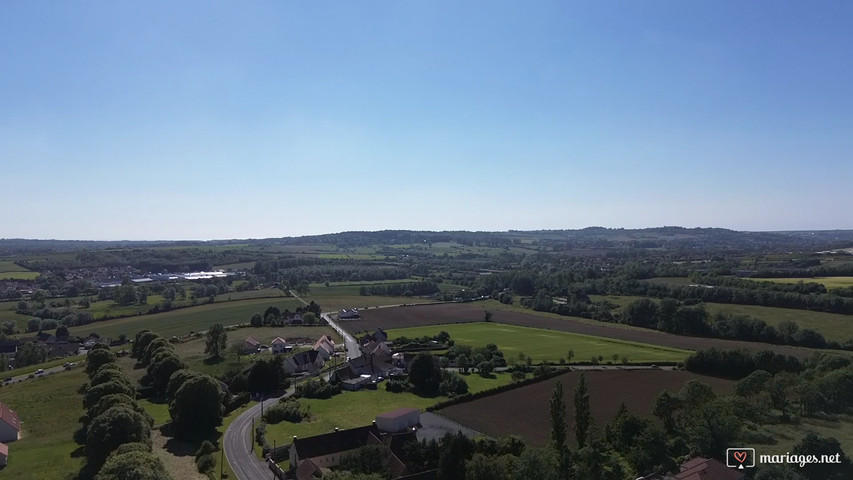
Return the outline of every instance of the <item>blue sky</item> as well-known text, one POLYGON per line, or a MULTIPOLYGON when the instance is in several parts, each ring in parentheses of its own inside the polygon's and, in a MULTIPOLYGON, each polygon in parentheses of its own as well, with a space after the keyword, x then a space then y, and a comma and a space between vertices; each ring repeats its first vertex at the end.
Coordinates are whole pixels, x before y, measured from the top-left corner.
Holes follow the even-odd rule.
POLYGON ((119 239, 257 238, 376 229, 481 230, 603 227, 708 226, 747 230, 777 230, 853 228, 849 204, 853 166, 853 5, 849 2, 722 1, 530 2, 321 2, 16 2, 0 3, 0 238, 119 239))

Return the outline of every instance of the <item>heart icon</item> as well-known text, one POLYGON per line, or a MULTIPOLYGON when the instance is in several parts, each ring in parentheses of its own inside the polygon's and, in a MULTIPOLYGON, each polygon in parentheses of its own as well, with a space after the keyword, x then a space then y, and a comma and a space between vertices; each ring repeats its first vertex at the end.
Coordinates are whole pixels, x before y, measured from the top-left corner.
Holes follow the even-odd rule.
POLYGON ((747 452, 745 451, 736 451, 732 453, 734 457, 740 464, 744 463, 747 459, 747 452))

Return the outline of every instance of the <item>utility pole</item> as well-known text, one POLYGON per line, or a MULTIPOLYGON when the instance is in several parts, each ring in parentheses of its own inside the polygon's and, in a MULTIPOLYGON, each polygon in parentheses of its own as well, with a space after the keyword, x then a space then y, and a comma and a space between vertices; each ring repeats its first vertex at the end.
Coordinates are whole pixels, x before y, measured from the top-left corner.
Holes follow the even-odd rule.
POLYGON ((223 478, 224 468, 224 434, 221 446, 220 473, 220 480, 224 479, 223 478))

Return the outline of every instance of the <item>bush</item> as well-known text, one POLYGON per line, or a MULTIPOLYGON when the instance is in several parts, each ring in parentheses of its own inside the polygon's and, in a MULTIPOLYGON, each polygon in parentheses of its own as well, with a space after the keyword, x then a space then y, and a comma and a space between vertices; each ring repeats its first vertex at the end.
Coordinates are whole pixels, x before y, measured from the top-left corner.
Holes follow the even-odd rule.
POLYGON ((454 372, 449 372, 443 371, 443 379, 439 387, 439 393, 442 395, 453 396, 466 394, 468 391, 468 386, 464 379, 458 374, 454 372))
POLYGON ((200 473, 206 473, 214 470, 216 465, 216 461, 214 456, 210 454, 205 454, 198 457, 196 461, 197 468, 200 473))
POLYGON ((266 410, 264 417, 267 424, 276 424, 285 421, 296 423, 301 422, 303 418, 307 417, 307 412, 303 412, 300 402, 297 400, 285 400, 283 399, 266 410))
POLYGON ((296 387, 296 397, 327 399, 342 392, 339 385, 332 385, 327 382, 317 379, 311 379, 296 387))
POLYGON ((400 393, 408 391, 412 388, 412 385, 408 382, 404 380, 388 380, 385 385, 387 391, 394 393, 400 393))

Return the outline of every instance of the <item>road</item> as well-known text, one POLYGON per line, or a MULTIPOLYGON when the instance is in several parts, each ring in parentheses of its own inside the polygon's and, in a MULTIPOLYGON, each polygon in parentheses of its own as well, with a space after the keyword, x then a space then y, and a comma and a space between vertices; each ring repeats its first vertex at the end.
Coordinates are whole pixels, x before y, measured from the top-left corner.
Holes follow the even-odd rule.
MULTIPOLYGON (((254 426, 261 417, 262 404, 258 403, 240 415, 230 424, 225 433, 224 444, 225 453, 229 464, 239 480, 256 480, 269 479, 272 475, 266 462, 258 459, 253 450, 254 440, 254 426)), ((281 397, 265 399, 263 403, 267 406, 272 405, 281 397)), ((292 387, 285 395, 292 393, 292 387)))
POLYGON ((341 335, 344 340, 347 350, 347 359, 353 359, 358 357, 362 354, 356 339, 333 320, 332 319, 329 313, 323 313, 321 316, 327 323, 341 335))

